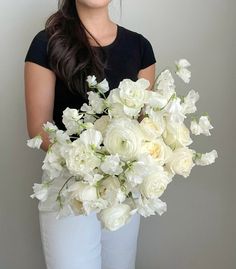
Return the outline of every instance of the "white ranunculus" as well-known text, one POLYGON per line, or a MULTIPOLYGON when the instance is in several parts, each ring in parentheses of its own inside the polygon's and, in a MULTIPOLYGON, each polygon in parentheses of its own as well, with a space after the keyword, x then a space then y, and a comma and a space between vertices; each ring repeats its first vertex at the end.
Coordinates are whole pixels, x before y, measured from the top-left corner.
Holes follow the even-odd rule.
POLYGON ((90 173, 97 167, 99 167, 100 163, 100 159, 96 156, 94 152, 87 147, 80 139, 76 139, 78 140, 73 141, 66 154, 66 164, 71 174, 75 175, 79 175, 83 176, 85 174, 90 173))
POLYGON ((191 76, 191 72, 185 67, 189 67, 191 64, 185 59, 180 59, 179 61, 175 61, 176 67, 176 73, 185 83, 189 83, 191 76))
POLYGON ((62 119, 63 124, 64 124, 67 130, 66 131, 67 134, 70 135, 76 134, 81 132, 83 128, 81 126, 82 122, 83 123, 81 119, 83 115, 79 113, 77 109, 71 109, 67 107, 63 112, 62 119))
POLYGON ((178 148, 175 150, 173 152, 171 156, 166 165, 169 170, 170 168, 171 173, 181 175, 186 178, 187 177, 188 177, 191 171, 195 164, 193 162, 193 157, 194 151, 186 147, 181 147, 183 148, 178 148))
POLYGON ((147 198, 151 198, 151 199, 155 198, 159 198, 164 192, 167 187, 167 186, 170 181, 167 174, 161 166, 160 167, 156 173, 150 173, 150 175, 146 176, 143 181, 139 188, 142 194, 147 198))
POLYGON ((91 128, 84 131, 80 134, 80 140, 84 143, 86 147, 92 146, 96 148, 100 148, 100 144, 102 143, 102 136, 101 132, 92 128, 91 128))
POLYGON ((104 93, 108 91, 109 89, 109 85, 107 80, 105 78, 104 80, 97 84, 96 87, 99 91, 100 92, 104 93))
POLYGON ((211 134, 209 130, 212 129, 213 129, 213 127, 210 122, 208 116, 201 116, 199 120, 199 126, 201 127, 202 131, 203 134, 207 136, 210 136, 211 134))
POLYGON ((162 138, 158 138, 150 141, 144 141, 142 144, 141 151, 150 154, 157 163, 161 165, 164 165, 172 153, 172 151, 170 147, 165 144, 162 138))
POLYGON ((36 135, 36 136, 32 138, 27 140, 27 146, 31 148, 35 148, 40 149, 40 147, 43 141, 41 135, 36 135))
POLYGON ((130 213, 131 209, 129 205, 125 204, 116 204, 111 207, 101 210, 102 211, 98 213, 98 217, 102 224, 102 228, 105 228, 109 230, 113 231, 117 230, 129 222, 131 218, 131 214, 130 213))
POLYGON ((110 117, 108 115, 104 115, 102 116, 95 121, 94 124, 95 129, 101 132, 102 134, 103 135, 104 135, 108 124, 109 124, 110 121, 110 117))
POLYGON ((106 107, 103 97, 102 99, 99 94, 95 92, 91 91, 89 91, 88 94, 89 105, 92 107, 93 111, 97 114, 101 114, 103 112, 106 107))
POLYGON ((183 109, 180 103, 181 99, 179 97, 175 97, 177 98, 174 98, 166 105, 164 109, 168 114, 167 116, 169 121, 173 123, 179 123, 183 122, 186 117, 183 112, 183 109))
POLYGON ((69 186, 67 190, 70 194, 71 192, 71 199, 75 198, 76 199, 82 202, 85 201, 93 201, 97 199, 98 198, 97 195, 96 187, 81 181, 78 181, 69 186))
POLYGON ((135 158, 139 155, 139 152, 143 135, 140 129, 139 125, 137 121, 126 118, 120 118, 118 119, 113 119, 111 123, 107 127, 104 139, 104 145, 106 149, 110 154, 114 154, 118 153, 122 161, 123 160, 131 160, 135 158))
POLYGON ((146 94, 146 89, 149 87, 150 83, 149 81, 143 78, 141 78, 136 81, 135 82, 130 79, 125 79, 121 81, 118 87, 118 88, 111 90, 108 97, 108 102, 111 106, 116 103, 118 103, 122 105, 124 113, 130 117, 137 116, 144 104, 147 97, 146 94))
POLYGON ((106 156, 103 162, 101 163, 100 167, 103 172, 110 175, 118 175, 123 171, 119 156, 120 155, 116 154, 114 155, 110 155, 106 156))
POLYGON ((137 208, 138 208, 138 213, 144 217, 148 217, 157 213, 160 215, 162 215, 167 209, 167 204, 159 199, 160 198, 148 199, 144 198, 146 197, 140 197, 136 200, 135 200, 137 208))
POLYGON ((216 150, 212 150, 212 151, 207 153, 201 154, 202 155, 198 158, 196 158, 195 162, 197 165, 206 166, 204 165, 209 165, 215 162, 215 160, 218 156, 218 154, 216 150))
POLYGON ((173 123, 168 123, 167 121, 166 126, 166 128, 163 134, 163 138, 166 144, 170 146, 173 149, 177 147, 187 146, 191 145, 193 141, 190 136, 190 132, 189 130, 184 123, 175 124, 173 123))
POLYGON ((89 87, 91 87, 97 85, 96 76, 92 75, 92 77, 90 74, 89 77, 88 75, 86 80, 88 83, 89 87))
POLYGON ((37 198, 39 200, 43 201, 43 202, 47 200, 49 191, 49 186, 48 181, 43 182, 42 184, 34 183, 33 187, 34 193, 31 195, 29 196, 32 198, 37 198))
POLYGON ((186 114, 190 114, 196 112, 197 109, 195 104, 199 99, 199 94, 193 90, 190 90, 188 94, 184 97, 184 101, 181 105, 183 109, 183 113, 186 114))

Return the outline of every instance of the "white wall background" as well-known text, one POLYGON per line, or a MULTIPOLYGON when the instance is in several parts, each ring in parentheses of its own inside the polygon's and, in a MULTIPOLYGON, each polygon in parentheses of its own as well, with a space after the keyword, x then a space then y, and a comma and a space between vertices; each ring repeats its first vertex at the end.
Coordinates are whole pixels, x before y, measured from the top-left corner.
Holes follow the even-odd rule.
MULTIPOLYGON (((192 64, 192 81, 188 88, 182 88, 183 83, 179 84, 182 94, 193 88, 201 94, 198 106, 200 112, 208 112, 214 127, 211 137, 197 137, 193 146, 200 151, 209 151, 213 148, 218 149, 219 157, 215 164, 206 168, 196 167, 188 179, 178 178, 170 184, 162 199, 168 203, 168 211, 161 216, 155 216, 146 219, 142 218, 138 249, 137 269, 234 269, 236 264, 235 207, 236 202, 234 169, 235 161, 235 111, 234 102, 236 98, 235 49, 235 16, 236 5, 234 0, 167 0, 163 1, 151 0, 144 1, 130 0, 123 0, 123 13, 120 20, 118 0, 110 5, 112 17, 123 26, 141 33, 151 41, 157 58, 157 72, 173 64, 174 60, 185 56, 192 64)), ((40 269, 45 268, 39 231, 37 201, 30 198, 33 182, 40 181, 41 165, 44 156, 43 152, 29 149, 26 145, 27 136, 24 100, 23 69, 26 51, 33 37, 43 26, 46 19, 56 8, 56 0, 50 1, 46 0, 36 1, 29 0, 7 1, 0 0, 0 28, 1 32, 0 53, 0 81, 1 85, 0 112, 1 121, 0 158, 1 183, 0 188, 0 269, 40 269)))

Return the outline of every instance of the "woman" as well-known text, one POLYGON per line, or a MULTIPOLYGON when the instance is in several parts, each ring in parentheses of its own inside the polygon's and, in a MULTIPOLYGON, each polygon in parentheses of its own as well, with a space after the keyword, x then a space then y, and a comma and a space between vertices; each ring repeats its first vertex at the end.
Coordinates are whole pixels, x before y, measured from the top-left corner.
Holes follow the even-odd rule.
MULTIPOLYGON (((41 133, 43 140, 41 147, 46 153, 50 143, 47 134, 43 131, 42 126, 46 121, 54 122, 61 129, 65 129, 62 120, 62 112, 67 107, 79 109, 83 103, 87 101, 86 91, 88 90, 86 79, 87 75, 95 75, 100 82, 105 77, 111 89, 115 88, 122 79, 127 78, 134 80, 142 77, 149 80, 151 90, 155 78, 155 57, 150 42, 142 35, 114 23, 109 17, 108 6, 111 0, 65 0, 59 2, 59 10, 47 20, 45 28, 37 33, 31 43, 25 58, 25 95, 28 135, 33 138, 37 133, 41 133)), ((102 229, 95 213, 88 216, 73 216, 56 220, 54 213, 40 203, 39 208, 40 231, 47 269, 134 269, 140 220, 140 214, 133 215, 131 221, 118 230, 112 232, 102 229)))

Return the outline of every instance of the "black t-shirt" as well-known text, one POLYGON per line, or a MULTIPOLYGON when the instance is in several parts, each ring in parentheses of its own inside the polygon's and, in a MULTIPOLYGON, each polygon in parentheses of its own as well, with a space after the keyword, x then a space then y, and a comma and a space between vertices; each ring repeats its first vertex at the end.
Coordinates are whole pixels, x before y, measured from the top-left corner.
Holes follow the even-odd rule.
MULTIPOLYGON (((105 77, 108 81, 110 90, 114 88, 118 87, 120 81, 126 78, 132 79, 135 82, 138 78, 137 76, 140 69, 143 69, 155 63, 156 61, 152 46, 148 40, 141 34, 130 30, 117 24, 117 35, 114 41, 110 44, 103 47, 107 55, 107 68, 104 69, 105 77)), ((56 77, 55 94, 53 114, 53 119, 58 128, 65 130, 65 126, 62 122, 62 115, 63 111, 66 107, 79 109, 86 100, 81 96, 73 94, 58 77, 56 77)), ((32 41, 26 54, 25 61, 33 62, 51 70, 47 53, 47 46, 48 38, 45 30, 42 30, 36 34, 32 41)))

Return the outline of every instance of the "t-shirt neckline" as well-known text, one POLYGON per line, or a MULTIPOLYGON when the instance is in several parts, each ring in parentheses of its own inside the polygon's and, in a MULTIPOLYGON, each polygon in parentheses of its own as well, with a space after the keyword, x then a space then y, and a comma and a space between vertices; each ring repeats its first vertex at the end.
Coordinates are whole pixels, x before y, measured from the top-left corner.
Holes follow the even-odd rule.
POLYGON ((118 41, 120 36, 121 26, 118 24, 116 24, 117 26, 116 36, 112 43, 111 43, 107 45, 99 47, 101 46, 93 46, 91 47, 96 49, 99 48, 105 49, 110 48, 114 46, 115 46, 118 41))

